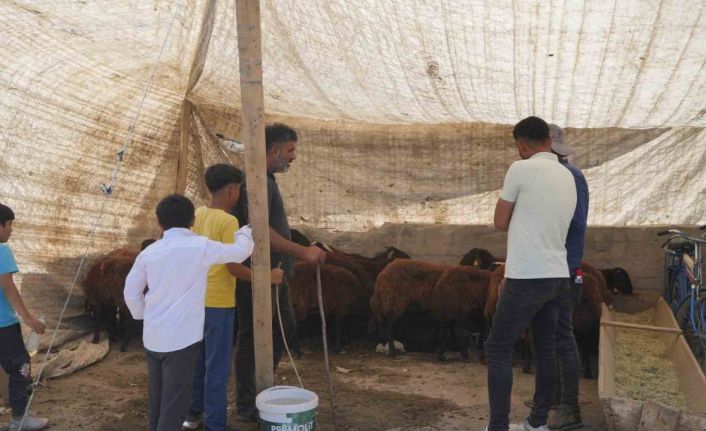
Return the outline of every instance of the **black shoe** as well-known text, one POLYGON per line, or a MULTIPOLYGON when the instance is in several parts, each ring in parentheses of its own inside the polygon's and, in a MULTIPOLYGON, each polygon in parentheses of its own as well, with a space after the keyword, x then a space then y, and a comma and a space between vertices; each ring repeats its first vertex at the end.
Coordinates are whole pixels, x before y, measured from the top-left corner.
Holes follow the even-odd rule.
POLYGON ((250 413, 244 412, 240 412, 235 415, 236 421, 249 423, 253 423, 258 421, 258 415, 256 412, 250 413))
POLYGON ((557 412, 549 419, 548 426, 550 430, 567 431, 577 429, 583 427, 583 424, 580 413, 578 409, 572 409, 566 406, 561 406, 557 412))
MULTIPOLYGON (((550 410, 555 410, 559 409, 560 405, 558 402, 555 402, 553 401, 550 407, 550 410)), ((526 407, 532 408, 534 407, 534 403, 533 400, 526 400, 524 403, 526 407)))

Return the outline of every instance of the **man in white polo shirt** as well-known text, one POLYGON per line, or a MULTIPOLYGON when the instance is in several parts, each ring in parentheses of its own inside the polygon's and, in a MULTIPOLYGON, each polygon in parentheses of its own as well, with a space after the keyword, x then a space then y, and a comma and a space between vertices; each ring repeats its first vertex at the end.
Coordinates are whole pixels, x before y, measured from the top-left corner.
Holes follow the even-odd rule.
POLYGON ((558 162, 557 156, 551 152, 551 140, 547 123, 538 117, 527 117, 515 126, 513 133, 522 160, 514 162, 507 172, 502 191, 495 210, 494 223, 496 228, 508 231, 507 261, 505 270, 506 284, 500 296, 487 343, 488 384, 490 411, 489 431, 508 431, 513 379, 512 372, 513 347, 526 327, 531 325, 536 352, 537 368, 534 407, 524 423, 511 429, 528 431, 547 430, 546 423, 554 389, 555 367, 555 348, 554 343, 560 304, 569 287, 569 272, 565 242, 577 201, 576 188, 572 174, 558 162))

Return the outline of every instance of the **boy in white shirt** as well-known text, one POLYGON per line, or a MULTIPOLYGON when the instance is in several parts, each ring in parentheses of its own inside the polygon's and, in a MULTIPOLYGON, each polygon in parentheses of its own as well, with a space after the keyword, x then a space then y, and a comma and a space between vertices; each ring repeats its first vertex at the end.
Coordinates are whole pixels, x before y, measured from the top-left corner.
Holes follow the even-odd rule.
POLYGON ((144 319, 143 338, 148 370, 149 400, 149 431, 174 431, 180 429, 189 405, 198 344, 202 340, 205 315, 204 305, 208 271, 213 264, 240 263, 252 255, 253 243, 250 227, 246 226, 235 233, 235 244, 224 244, 197 235, 189 230, 195 219, 195 210, 193 204, 188 198, 180 195, 170 195, 160 202, 156 210, 158 221, 164 232, 163 238, 148 247, 140 253, 126 279, 124 293, 126 303, 134 319, 144 319), (142 294, 148 284, 148 293, 142 294))

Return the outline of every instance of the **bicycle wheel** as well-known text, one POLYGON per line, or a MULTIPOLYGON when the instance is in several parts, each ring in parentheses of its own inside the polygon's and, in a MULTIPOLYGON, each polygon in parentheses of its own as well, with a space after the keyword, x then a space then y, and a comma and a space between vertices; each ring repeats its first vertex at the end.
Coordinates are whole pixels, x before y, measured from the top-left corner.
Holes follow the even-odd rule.
POLYGON ((684 300, 688 300, 690 294, 689 290, 690 288, 686 284, 679 269, 674 269, 670 271, 671 275, 671 281, 669 285, 669 297, 668 302, 675 314, 676 314, 680 306, 684 300))
MULTIPOLYGON (((688 296, 679 306, 675 315, 677 321, 683 332, 685 338, 695 357, 703 369, 706 365, 706 303, 704 299, 697 298, 692 311, 692 304, 688 296)), ((701 288, 699 294, 706 294, 706 289, 701 288)))

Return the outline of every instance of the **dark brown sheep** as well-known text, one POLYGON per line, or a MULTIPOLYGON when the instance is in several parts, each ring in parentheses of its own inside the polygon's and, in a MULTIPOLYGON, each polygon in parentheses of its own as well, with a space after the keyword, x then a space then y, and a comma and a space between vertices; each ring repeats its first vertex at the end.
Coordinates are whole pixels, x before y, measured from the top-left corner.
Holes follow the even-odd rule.
POLYGON ((439 323, 439 328, 437 340, 438 346, 438 357, 440 361, 445 361, 446 336, 450 334, 450 324, 455 321, 456 334, 460 341, 459 344, 462 360, 469 360, 468 354, 469 340, 463 335, 466 331, 466 321, 470 320, 475 322, 480 329, 481 337, 479 337, 479 351, 483 350, 482 336, 485 332, 485 325, 484 312, 491 275, 490 271, 478 269, 471 266, 458 266, 447 270, 441 275, 434 288, 431 296, 429 308, 431 313, 439 323))
POLYGON ((137 253, 124 249, 118 249, 110 252, 104 257, 100 258, 92 265, 83 281, 82 285, 86 301, 86 308, 93 315, 95 323, 93 343, 97 343, 100 339, 100 329, 102 324, 107 323, 109 335, 112 338, 122 333, 121 351, 126 351, 130 337, 136 324, 132 318, 124 302, 123 292, 126 278, 135 260, 137 253))
POLYGON ((597 361, 599 338, 599 332, 601 313, 601 304, 603 300, 601 281, 597 279, 591 274, 585 274, 583 280, 581 298, 580 302, 574 309, 572 318, 575 337, 578 349, 582 359, 582 364, 584 368, 584 378, 593 378, 590 364, 597 361))
MULTIPOLYGON (((370 297, 368 289, 360 284, 358 278, 347 269, 339 266, 328 264, 321 264, 321 273, 322 297, 325 316, 334 319, 334 351, 340 352, 342 348, 342 333, 343 319, 353 314, 367 312, 367 304, 370 297)), ((311 314, 319 314, 316 269, 316 264, 297 262, 294 267, 295 275, 288 280, 293 310, 297 321, 303 321, 311 314)))
POLYGON ((609 305, 613 303, 614 295, 609 289, 606 280, 601 272, 594 266, 586 261, 581 261, 581 268, 585 276, 586 275, 590 275, 595 278, 601 293, 604 302, 609 305))
POLYGON ((423 311, 429 310, 432 294, 437 282, 443 273, 454 267, 450 265, 403 259, 397 259, 385 267, 379 275, 375 284, 375 290, 370 302, 370 308, 379 325, 383 326, 384 333, 383 338, 389 342, 390 353, 393 357, 396 353, 393 341, 394 325, 397 318, 410 307, 415 307, 423 311))

